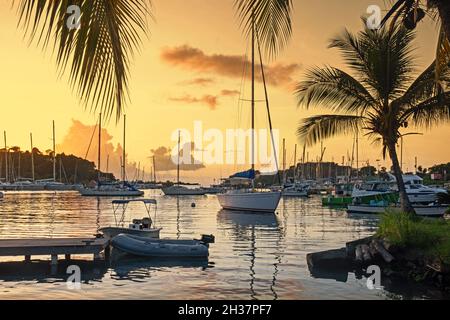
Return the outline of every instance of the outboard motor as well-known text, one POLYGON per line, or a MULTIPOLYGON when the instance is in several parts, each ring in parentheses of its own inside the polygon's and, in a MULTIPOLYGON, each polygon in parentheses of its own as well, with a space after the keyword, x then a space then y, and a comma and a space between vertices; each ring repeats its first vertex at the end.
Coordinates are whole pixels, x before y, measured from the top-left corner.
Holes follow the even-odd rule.
POLYGON ((213 235, 202 235, 200 241, 206 244, 211 244, 215 243, 215 236, 213 235))

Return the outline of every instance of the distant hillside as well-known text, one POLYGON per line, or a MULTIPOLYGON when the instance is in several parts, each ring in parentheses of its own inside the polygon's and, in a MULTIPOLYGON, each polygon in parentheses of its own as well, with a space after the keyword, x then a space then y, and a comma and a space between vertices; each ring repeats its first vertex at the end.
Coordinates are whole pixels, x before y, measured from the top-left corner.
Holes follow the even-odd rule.
MULTIPOLYGON (((94 163, 72 155, 65 155, 64 153, 56 155, 56 180, 66 183, 88 183, 93 180, 97 179, 98 172, 94 163)), ((29 151, 23 152, 18 150, 18 148, 11 148, 7 154, 5 153, 5 149, 0 149, 0 181, 5 181, 6 171, 6 160, 5 156, 7 155, 8 159, 8 171, 9 181, 16 181, 21 179, 32 180, 32 165, 31 154, 29 151)), ((43 153, 36 148, 33 149, 34 158, 35 180, 53 179, 53 157, 51 152, 43 153)), ((114 174, 101 173, 102 179, 115 180, 114 174)))

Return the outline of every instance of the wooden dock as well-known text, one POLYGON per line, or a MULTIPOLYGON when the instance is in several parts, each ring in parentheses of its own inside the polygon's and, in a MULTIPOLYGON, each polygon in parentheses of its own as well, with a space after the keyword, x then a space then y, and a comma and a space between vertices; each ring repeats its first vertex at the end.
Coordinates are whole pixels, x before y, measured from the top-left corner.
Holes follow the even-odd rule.
POLYGON ((58 263, 58 255, 64 255, 66 259, 70 259, 70 255, 92 254, 94 259, 98 259, 101 252, 105 251, 106 255, 109 251, 109 240, 101 238, 94 238, 90 239, 84 238, 57 238, 55 239, 10 239, 0 240, 0 256, 6 257, 19 256, 24 256, 26 261, 30 261, 32 256, 51 256, 51 263, 54 265, 58 263))

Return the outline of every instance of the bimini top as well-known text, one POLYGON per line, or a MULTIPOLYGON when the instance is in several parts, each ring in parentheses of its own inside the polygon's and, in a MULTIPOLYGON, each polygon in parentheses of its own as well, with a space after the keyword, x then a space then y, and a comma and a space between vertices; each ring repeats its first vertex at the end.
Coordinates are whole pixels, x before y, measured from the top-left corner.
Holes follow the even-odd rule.
POLYGON ((135 199, 133 200, 116 200, 112 201, 112 204, 128 204, 134 202, 140 202, 146 204, 157 204, 157 201, 154 199, 135 199))

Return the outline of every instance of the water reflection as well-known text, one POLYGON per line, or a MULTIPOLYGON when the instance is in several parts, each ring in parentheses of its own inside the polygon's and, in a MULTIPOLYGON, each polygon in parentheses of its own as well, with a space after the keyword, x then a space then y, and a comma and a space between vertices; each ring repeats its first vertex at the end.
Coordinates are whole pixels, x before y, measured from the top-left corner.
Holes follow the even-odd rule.
POLYGON ((81 282, 84 284, 88 284, 93 281, 101 281, 107 272, 108 270, 106 263, 94 263, 91 261, 78 260, 76 261, 60 261, 59 265, 56 268, 49 265, 48 261, 18 262, 0 262, 0 282, 23 282, 23 281, 39 283, 51 283, 66 282, 69 276, 67 272, 68 267, 75 264, 81 269, 81 282), (20 269, 20 273, 16 272, 20 269))
MULTIPOLYGON (((233 249, 239 252, 239 256, 246 256, 250 257, 248 266, 250 279, 249 280, 250 295, 253 300, 258 299, 256 284, 259 278, 266 276, 267 270, 267 262, 268 254, 276 261, 272 263, 273 271, 271 274, 271 279, 269 289, 273 299, 279 299, 276 290, 276 284, 278 271, 278 265, 281 261, 281 255, 279 251, 281 240, 283 236, 277 218, 274 214, 268 214, 248 213, 235 211, 221 210, 218 214, 217 219, 219 227, 232 230, 233 239, 239 240, 233 244, 233 249), (249 243, 249 247, 245 248, 240 242, 243 239, 249 243), (275 242, 275 246, 265 243, 266 239, 275 242), (278 248, 272 252, 267 252, 267 247, 278 248), (259 252, 261 255, 261 269, 258 268, 259 258, 259 252), (259 238, 260 233, 263 237, 259 238), (263 271, 259 274, 259 270, 263 271)), ((267 289, 263 287, 262 290, 264 293, 267 289)))
MULTIPOLYGON (((343 247, 346 242, 369 236, 375 232, 378 220, 377 216, 348 215, 345 211, 321 207, 320 196, 307 199, 286 199, 281 202, 276 215, 221 211, 216 196, 198 197, 165 197, 158 191, 148 191, 144 197, 158 199, 157 224, 163 228, 161 237, 178 238, 197 238, 202 234, 215 234, 217 243, 211 245, 209 261, 187 261, 123 260, 107 262, 102 265, 96 265, 91 262, 82 262, 83 281, 90 284, 79 293, 68 291, 64 282, 67 277, 64 270, 68 263, 78 265, 79 261, 67 262, 61 261, 54 275, 47 261, 29 264, 4 262, 9 258, 0 258, 0 293, 2 297, 33 298, 37 295, 44 298, 90 298, 94 299, 119 298, 144 299, 206 299, 210 298, 233 299, 375 299, 383 298, 414 297, 413 290, 385 282, 383 295, 366 289, 364 275, 352 270, 345 270, 341 273, 325 271, 311 274, 306 262, 306 254, 343 247)), ((95 198, 85 198, 74 192, 23 193, 7 194, 0 206, 0 238, 81 237, 91 237, 98 232, 99 227, 114 225, 114 217, 111 207, 111 199, 95 198)), ((143 217, 142 206, 131 204, 128 209, 130 219, 143 217)), ((430 292, 415 295, 429 297, 430 292)))
POLYGON ((117 280, 142 281, 147 278, 151 278, 153 273, 164 270, 168 268, 173 269, 197 269, 204 270, 209 267, 208 259, 185 259, 181 260, 167 259, 153 259, 131 258, 124 258, 111 264, 111 278, 117 280))

